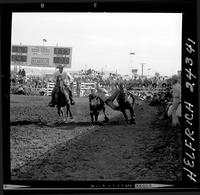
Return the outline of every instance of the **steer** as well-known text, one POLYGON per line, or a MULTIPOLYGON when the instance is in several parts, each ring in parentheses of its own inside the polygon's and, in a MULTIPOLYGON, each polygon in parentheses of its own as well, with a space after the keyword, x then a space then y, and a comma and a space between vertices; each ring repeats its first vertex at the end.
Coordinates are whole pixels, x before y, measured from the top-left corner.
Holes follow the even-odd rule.
POLYGON ((102 110, 103 111, 105 120, 103 121, 105 122, 109 121, 108 117, 106 115, 105 110, 105 106, 104 102, 95 94, 93 93, 89 95, 89 105, 90 109, 91 123, 93 124, 97 124, 99 113, 102 110))

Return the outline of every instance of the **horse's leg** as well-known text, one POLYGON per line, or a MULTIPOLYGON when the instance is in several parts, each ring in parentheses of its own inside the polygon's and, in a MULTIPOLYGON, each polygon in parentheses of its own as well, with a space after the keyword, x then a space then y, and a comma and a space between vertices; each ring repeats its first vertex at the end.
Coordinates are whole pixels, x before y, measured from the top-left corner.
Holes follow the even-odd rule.
POLYGON ((66 117, 67 119, 69 115, 69 111, 67 105, 66 107, 66 117))
POLYGON ((57 112, 60 118, 60 110, 57 111, 57 112))
POLYGON ((69 105, 67 103, 66 108, 66 116, 68 119, 69 115, 69 105))
POLYGON ((95 112, 95 123, 97 123, 98 119, 99 112, 95 112))
POLYGON ((57 107, 57 112, 60 117, 61 114, 61 108, 59 107, 57 107))
POLYGON ((135 113, 133 107, 130 106, 129 110, 130 112, 131 122, 130 120, 131 124, 135 124, 135 113))
POLYGON ((104 122, 108 122, 109 120, 110 119, 106 116, 105 109, 105 105, 103 108, 104 118, 104 122))
POLYGON ((125 109, 123 109, 122 112, 124 116, 126 123, 128 123, 128 117, 127 117, 125 109))
POLYGON ((73 116, 71 112, 70 108, 69 106, 69 111, 70 119, 73 119, 73 116))
POLYGON ((67 111, 70 117, 70 119, 73 119, 72 112, 71 114, 70 105, 68 101, 67 107, 67 111))
POLYGON ((90 112, 91 119, 91 123, 94 124, 94 116, 93 112, 90 112))
POLYGON ((61 111, 63 118, 64 123, 66 120, 64 109, 65 108, 61 107, 61 111))

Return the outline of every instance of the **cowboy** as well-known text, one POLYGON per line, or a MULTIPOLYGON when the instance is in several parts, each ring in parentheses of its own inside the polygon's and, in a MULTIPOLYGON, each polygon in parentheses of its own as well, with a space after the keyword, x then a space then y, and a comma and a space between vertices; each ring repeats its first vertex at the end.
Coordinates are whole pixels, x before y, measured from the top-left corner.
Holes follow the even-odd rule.
MULTIPOLYGON (((59 65, 55 68, 59 70, 55 72, 53 78, 54 76, 54 81, 56 81, 58 77, 62 77, 61 78, 63 82, 63 91, 66 97, 67 99, 69 93, 69 97, 71 105, 74 105, 75 103, 73 99, 72 91, 70 87, 70 83, 74 82, 73 81, 73 77, 70 74, 63 71, 64 67, 63 65, 59 65)), ((52 98, 51 102, 49 104, 50 107, 54 107, 55 105, 55 95, 57 87, 55 86, 53 89, 51 96, 52 98)))
POLYGON ((177 126, 178 124, 178 118, 176 114, 176 111, 178 107, 181 102, 181 82, 180 78, 175 78, 173 81, 172 89, 172 93, 173 99, 171 111, 172 113, 172 122, 171 126, 177 126))
POLYGON ((113 103, 117 96, 119 95, 120 91, 123 91, 124 90, 123 85, 122 83, 118 83, 120 84, 116 84, 116 88, 112 95, 108 97, 106 95, 107 91, 103 88, 97 87, 96 93, 102 101, 110 107, 115 110, 120 111, 120 107, 116 105, 113 103))

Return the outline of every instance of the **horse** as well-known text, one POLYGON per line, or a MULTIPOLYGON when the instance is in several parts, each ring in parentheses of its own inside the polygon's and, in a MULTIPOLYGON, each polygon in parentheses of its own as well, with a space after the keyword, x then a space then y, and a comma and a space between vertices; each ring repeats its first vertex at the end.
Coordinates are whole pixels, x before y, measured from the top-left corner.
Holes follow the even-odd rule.
POLYGON ((58 76, 57 78, 55 88, 56 86, 55 98, 55 102, 57 110, 58 115, 60 116, 62 115, 64 122, 66 121, 64 109, 65 106, 66 108, 66 116, 67 118, 70 117, 70 119, 74 119, 73 118, 70 108, 70 104, 69 95, 66 97, 63 90, 63 83, 62 78, 58 76))
POLYGON ((125 120, 128 124, 129 120, 128 122, 128 117, 126 113, 126 110, 129 110, 130 114, 130 119, 131 117, 130 122, 132 124, 136 124, 135 119, 135 110, 134 112, 135 104, 135 99, 134 95, 130 92, 128 91, 124 91, 122 88, 119 92, 119 93, 116 98, 116 100, 119 106, 119 110, 123 113, 125 120))
POLYGON ((102 109, 104 116, 104 122, 108 122, 109 120, 107 116, 106 117, 105 108, 105 103, 101 100, 99 96, 97 95, 90 94, 89 97, 89 105, 90 109, 91 123, 93 124, 97 124, 99 113, 102 109))

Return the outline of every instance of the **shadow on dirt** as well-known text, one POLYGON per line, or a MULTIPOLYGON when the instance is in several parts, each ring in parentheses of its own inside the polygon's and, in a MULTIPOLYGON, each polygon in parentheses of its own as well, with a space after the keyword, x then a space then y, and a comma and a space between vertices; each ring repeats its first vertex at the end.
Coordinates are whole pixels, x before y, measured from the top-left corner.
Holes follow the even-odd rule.
POLYGON ((55 128, 63 129, 67 130, 68 128, 71 129, 78 127, 82 127, 97 126, 109 126, 118 125, 135 125, 130 123, 128 124, 122 120, 112 120, 108 122, 103 122, 103 121, 95 123, 96 124, 91 124, 91 122, 89 121, 73 121, 61 122, 49 123, 45 121, 39 119, 37 120, 26 120, 16 121, 10 122, 10 126, 19 126, 32 125, 36 125, 40 127, 44 127, 55 128))
POLYGON ((70 122, 57 122, 50 125, 48 126, 55 128, 60 127, 58 128, 62 127, 60 128, 64 127, 68 127, 73 128, 74 126, 74 128, 78 126, 85 127, 89 126, 92 124, 90 122, 84 121, 82 122, 78 121, 76 122, 72 121, 70 122))
POLYGON ((30 121, 26 120, 21 120, 23 121, 18 121, 10 122, 10 125, 13 126, 19 126, 17 125, 21 126, 26 125, 32 125, 30 124, 37 125, 46 125, 48 124, 39 120, 34 120, 30 121))
MULTIPOLYGON (((63 130, 71 129, 69 130, 71 130, 77 127, 82 127, 99 126, 104 126, 106 123, 106 125, 109 123, 99 122, 95 123, 97 124, 91 124, 91 122, 89 121, 73 121, 61 122, 49 123, 45 121, 39 119, 37 120, 25 120, 10 122, 10 126, 19 126, 32 125, 36 125, 40 127, 57 128, 63 130)), ((115 123, 113 120, 110 125, 114 124, 115 123)), ((116 122, 117 125, 119 123, 117 122, 116 122)))
POLYGON ((79 121, 75 122, 76 121, 66 122, 57 122, 51 125, 48 126, 56 128, 57 127, 61 128, 63 127, 67 127, 69 126, 71 128, 76 127, 80 127, 97 126, 112 126, 112 127, 116 125, 116 126, 123 125, 123 126, 126 125, 135 125, 133 124, 129 121, 128 124, 123 120, 119 120, 118 118, 113 119, 115 120, 111 120, 107 122, 101 121, 98 122, 93 124, 91 122, 87 121, 81 121, 83 122, 79 121))
MULTIPOLYGON (((152 181, 180 181, 182 177, 181 166, 181 155, 182 151, 181 142, 181 128, 170 128, 171 119, 160 119, 160 113, 157 112, 158 108, 150 107, 147 104, 144 110, 141 109, 137 111, 136 125, 127 125, 122 115, 114 117, 101 128, 96 128, 98 125, 94 125, 95 128, 87 134, 79 136, 56 145, 36 159, 28 162, 24 165, 16 169, 12 170, 11 174, 13 180, 52 180, 67 181, 71 180, 75 181, 80 180, 98 180, 111 179, 115 180, 152 181)), ((68 131, 74 128, 84 127, 84 130, 92 125, 89 120, 87 121, 69 121, 65 123, 61 122, 51 123, 49 127, 59 131, 60 130, 68 131)))

